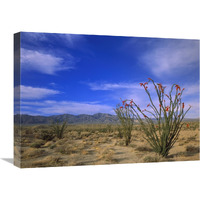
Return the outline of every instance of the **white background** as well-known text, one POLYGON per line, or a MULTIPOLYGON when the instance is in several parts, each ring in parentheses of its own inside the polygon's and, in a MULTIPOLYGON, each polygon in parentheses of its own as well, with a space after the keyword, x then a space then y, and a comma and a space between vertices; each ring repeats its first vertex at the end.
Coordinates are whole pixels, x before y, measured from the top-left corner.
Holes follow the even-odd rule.
POLYGON ((1 93, 0 106, 0 199, 18 199, 22 200, 33 199, 85 199, 90 200, 103 199, 157 199, 161 200, 170 199, 199 199, 200 161, 164 163, 144 164, 114 165, 100 166, 65 167, 51 168, 27 169, 19 169, 15 167, 9 162, 13 155, 13 47, 13 33, 20 31, 69 33, 92 34, 121 35, 134 36, 176 38, 200 39, 200 20, 199 1, 171 0, 164 1, 160 0, 121 1, 117 0, 102 0, 98 1, 92 0, 58 0, 54 1, 50 0, 36 0, 32 1, 18 0, 8 0, 0 2, 0 25, 1 29, 0 46, 0 89, 1 93))

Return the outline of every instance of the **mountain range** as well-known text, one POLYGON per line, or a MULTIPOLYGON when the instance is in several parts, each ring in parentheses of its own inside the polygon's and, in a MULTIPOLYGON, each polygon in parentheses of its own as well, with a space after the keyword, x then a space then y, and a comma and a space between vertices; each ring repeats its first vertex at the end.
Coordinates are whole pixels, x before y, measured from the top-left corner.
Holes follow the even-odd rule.
MULTIPOLYGON (((21 125, 29 125, 46 124, 50 124, 54 122, 62 122, 67 121, 68 124, 115 124, 119 122, 119 121, 116 115, 113 115, 105 113, 99 113, 91 115, 83 114, 78 115, 66 114, 59 115, 45 116, 35 116, 23 114, 18 114, 14 115, 14 123, 18 124, 21 119, 21 125)), ((199 121, 199 119, 193 119, 187 118, 183 120, 189 122, 195 121, 199 121)), ((135 123, 137 123, 137 120, 135 120, 135 123)))
POLYGON ((59 115, 45 116, 34 116, 22 114, 16 114, 14 117, 14 123, 18 123, 20 120, 22 125, 26 125, 43 124, 50 124, 54 122, 62 122, 67 121, 68 124, 116 124, 118 121, 118 119, 116 115, 114 115, 103 113, 99 113, 92 115, 82 114, 78 115, 66 114, 59 115))

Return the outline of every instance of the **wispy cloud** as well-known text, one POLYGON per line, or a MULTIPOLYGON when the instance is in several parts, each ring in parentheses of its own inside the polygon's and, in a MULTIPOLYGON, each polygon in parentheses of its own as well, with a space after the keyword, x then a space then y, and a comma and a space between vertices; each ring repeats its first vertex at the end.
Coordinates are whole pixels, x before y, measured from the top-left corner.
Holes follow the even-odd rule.
POLYGON ((195 40, 170 40, 170 42, 166 40, 167 42, 163 42, 163 41, 155 45, 141 56, 139 58, 141 63, 156 76, 161 78, 165 76, 171 76, 176 75, 176 76, 183 73, 187 70, 187 72, 193 69, 198 66, 199 58, 199 41, 195 40))
POLYGON ((22 110, 22 113, 31 114, 32 112, 31 110, 35 111, 33 112, 42 115, 47 115, 62 114, 66 113, 71 114, 86 114, 105 113, 109 113, 114 114, 113 108, 111 106, 105 105, 100 104, 92 102, 84 102, 64 101, 53 101, 27 102, 29 101, 25 102, 23 100, 22 105, 25 109, 22 110))
POLYGON ((32 70, 37 71, 46 74, 54 75, 57 71, 68 70, 72 69, 74 68, 73 63, 73 58, 70 54, 66 54, 65 57, 65 59, 58 57, 52 55, 47 53, 43 53, 35 50, 30 50, 22 48, 21 49, 21 63, 22 69, 27 70, 32 70))
POLYGON ((52 95, 58 94, 60 93, 59 91, 45 88, 39 88, 37 87, 27 86, 22 85, 20 86, 15 87, 15 94, 19 96, 15 96, 16 99, 20 99, 19 98, 22 100, 29 99, 33 100, 36 99, 42 99, 48 97, 52 95))
POLYGON ((109 90, 124 89, 140 89, 139 84, 135 83, 97 83, 93 82, 95 83, 86 83, 90 88, 90 89, 95 91, 96 90, 109 90))
MULTIPOLYGON (((95 91, 100 90, 105 91, 108 99, 112 99, 115 102, 121 103, 121 98, 122 100, 129 99, 127 100, 133 99, 135 103, 141 107, 142 109, 146 109, 148 104, 150 103, 149 97, 148 96, 143 87, 140 86, 139 82, 137 83, 128 83, 122 82, 124 83, 90 83, 88 84, 91 90, 95 91)), ((191 110, 188 114, 187 117, 198 117, 198 113, 199 107, 198 103, 199 99, 198 97, 199 87, 198 83, 194 84, 186 85, 181 85, 181 88, 185 88, 182 98, 187 108, 189 105, 193 105, 191 110)), ((149 82, 148 86, 148 90, 155 105, 158 107, 159 105, 158 97, 153 84, 149 82)), ((167 94, 170 92, 172 84, 167 83, 163 83, 163 86, 166 86, 165 93, 167 94)), ((169 103, 166 97, 166 105, 170 104, 169 103)), ((173 95, 175 95, 175 89, 176 91, 175 87, 174 90, 173 95)))
POLYGON ((194 95, 198 96, 199 92, 199 83, 197 82, 196 84, 186 85, 183 86, 183 88, 186 88, 184 92, 184 95, 189 96, 194 95))
POLYGON ((49 43, 54 46, 58 44, 72 49, 77 48, 75 49, 80 48, 80 44, 81 44, 85 42, 85 37, 82 35, 76 34, 72 34, 50 33, 46 33, 28 32, 22 32, 23 36, 23 39, 27 42, 32 44, 32 46, 38 46, 42 43, 48 42, 49 43))

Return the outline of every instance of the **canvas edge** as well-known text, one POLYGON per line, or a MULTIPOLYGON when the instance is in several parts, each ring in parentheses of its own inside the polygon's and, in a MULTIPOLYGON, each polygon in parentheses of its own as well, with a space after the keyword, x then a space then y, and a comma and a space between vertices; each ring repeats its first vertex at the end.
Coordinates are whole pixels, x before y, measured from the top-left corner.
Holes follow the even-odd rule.
POLYGON ((14 103, 13 101, 14 105, 14 128, 13 132, 14 138, 14 160, 13 164, 18 167, 21 168, 21 120, 19 116, 18 120, 18 122, 15 115, 16 113, 20 114, 20 90, 21 76, 20 78, 21 73, 20 66, 20 51, 21 41, 20 43, 21 37, 21 33, 19 32, 16 33, 15 32, 13 36, 14 42, 14 103), (16 143, 17 139, 19 143, 17 146, 16 143), (17 89, 15 88, 18 87, 17 89), (16 122, 17 120, 17 124, 16 122))

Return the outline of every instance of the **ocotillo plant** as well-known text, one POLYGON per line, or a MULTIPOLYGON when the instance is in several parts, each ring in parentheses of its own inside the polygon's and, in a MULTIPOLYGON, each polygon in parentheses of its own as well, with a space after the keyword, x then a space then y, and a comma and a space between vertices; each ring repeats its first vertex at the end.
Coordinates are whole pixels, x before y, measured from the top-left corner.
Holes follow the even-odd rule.
POLYGON ((52 124, 52 130, 55 135, 60 139, 64 138, 63 137, 64 132, 67 127, 67 122, 66 121, 62 123, 64 124, 61 125, 57 122, 52 124))
POLYGON ((180 86, 176 84, 173 84, 168 94, 165 93, 165 88, 162 84, 158 83, 156 84, 153 80, 149 78, 149 81, 145 83, 140 83, 140 86, 144 87, 145 91, 147 94, 150 101, 147 106, 149 110, 143 110, 132 100, 125 100, 127 107, 129 107, 129 110, 139 122, 143 131, 144 131, 145 135, 144 137, 151 146, 155 152, 164 157, 168 155, 170 150, 173 146, 179 137, 180 131, 183 125, 182 121, 189 110, 191 106, 185 111, 185 105, 181 98, 184 88, 181 90, 180 86), (153 85, 158 99, 159 104, 160 105, 156 106, 152 99, 150 92, 147 85, 150 81, 153 85), (173 92, 175 88, 175 93, 173 92))
POLYGON ((134 121, 134 117, 132 113, 131 114, 130 109, 128 105, 129 104, 125 104, 124 106, 124 100, 123 102, 123 106, 119 106, 118 104, 116 109, 114 109, 114 110, 118 117, 121 125, 121 128, 122 134, 125 139, 125 145, 128 146, 130 142, 131 138, 131 133, 133 126, 134 121))

